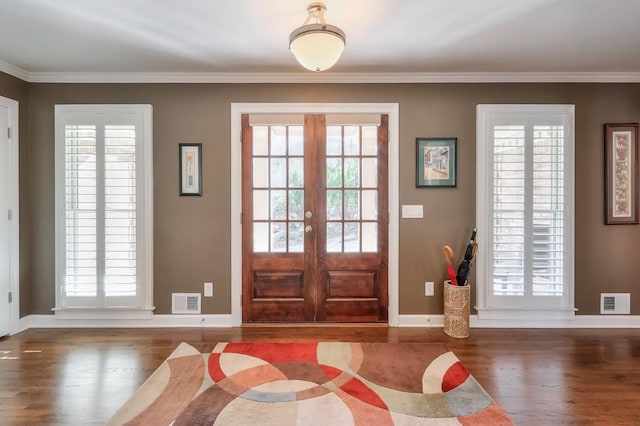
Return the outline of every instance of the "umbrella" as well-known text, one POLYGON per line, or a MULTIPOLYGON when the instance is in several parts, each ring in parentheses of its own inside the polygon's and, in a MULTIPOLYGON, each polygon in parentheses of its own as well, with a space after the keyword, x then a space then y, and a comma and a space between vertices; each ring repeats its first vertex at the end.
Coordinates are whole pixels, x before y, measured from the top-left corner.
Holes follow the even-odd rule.
POLYGON ((478 246, 475 240, 476 236, 477 229, 474 228, 469 242, 467 246, 465 251, 464 258, 459 265, 457 271, 456 278, 460 285, 465 285, 468 278, 470 274, 472 266, 472 261, 477 251, 478 246))
POLYGON ((450 246, 446 245, 443 248, 445 259, 447 263, 448 275, 452 285, 458 285, 458 282, 456 278, 456 274, 452 262, 454 255, 453 249, 450 246))

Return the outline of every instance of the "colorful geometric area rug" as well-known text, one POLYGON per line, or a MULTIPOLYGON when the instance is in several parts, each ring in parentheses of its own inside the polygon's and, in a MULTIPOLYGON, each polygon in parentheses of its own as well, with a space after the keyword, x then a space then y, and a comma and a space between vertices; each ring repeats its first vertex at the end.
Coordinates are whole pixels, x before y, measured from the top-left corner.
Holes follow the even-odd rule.
POLYGON ((183 342, 110 420, 109 425, 319 425, 513 425, 510 419, 469 373, 454 354, 442 344, 325 342, 321 343, 218 343, 211 353, 202 353, 183 342))

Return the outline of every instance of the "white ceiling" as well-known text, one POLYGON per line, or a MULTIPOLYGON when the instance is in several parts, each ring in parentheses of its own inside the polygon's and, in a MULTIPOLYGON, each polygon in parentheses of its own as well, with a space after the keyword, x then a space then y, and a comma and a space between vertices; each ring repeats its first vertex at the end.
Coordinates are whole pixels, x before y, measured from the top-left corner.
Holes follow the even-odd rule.
MULTIPOLYGON (((445 80, 447 75, 469 75, 499 76, 518 75, 545 80, 544 76, 557 75, 588 79, 640 81, 640 0, 325 0, 327 22, 344 29, 348 45, 338 64, 325 75, 358 76, 392 75, 408 77, 436 75, 445 80)), ((30 81, 82 81, 83 76, 92 75, 92 79, 116 80, 121 75, 123 80, 161 75, 188 80, 196 76, 279 76, 291 79, 312 74, 298 65, 288 50, 288 34, 305 21, 308 0, 0 0, 0 70, 30 81)))

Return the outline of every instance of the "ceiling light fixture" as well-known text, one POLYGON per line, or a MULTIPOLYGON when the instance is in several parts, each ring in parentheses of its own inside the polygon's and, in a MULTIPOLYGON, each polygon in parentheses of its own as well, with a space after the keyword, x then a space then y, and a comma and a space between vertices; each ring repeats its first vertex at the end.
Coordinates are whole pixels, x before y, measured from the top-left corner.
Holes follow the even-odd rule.
POLYGON ((346 39, 345 34, 341 29, 335 26, 326 24, 324 14, 327 8, 322 2, 315 2, 310 4, 307 8, 309 14, 303 25, 292 32, 289 38, 289 47, 298 62, 304 67, 310 70, 318 72, 326 70, 332 67, 338 60, 344 51, 346 39), (311 19, 316 21, 310 24, 311 19))

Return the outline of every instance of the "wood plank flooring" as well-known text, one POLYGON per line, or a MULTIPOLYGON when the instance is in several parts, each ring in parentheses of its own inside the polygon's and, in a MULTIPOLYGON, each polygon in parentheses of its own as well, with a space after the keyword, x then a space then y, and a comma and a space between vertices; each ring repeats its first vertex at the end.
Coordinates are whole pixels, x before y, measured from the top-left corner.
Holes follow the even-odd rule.
POLYGON ((161 329, 33 329, 0 340, 0 425, 83 425, 104 424, 150 375, 180 342, 184 341, 203 351, 210 351, 218 341, 348 341, 371 342, 444 342, 460 359, 486 390, 518 425, 640 425, 640 330, 628 329, 553 330, 473 329, 469 339, 454 339, 443 334, 442 329, 369 327, 273 327, 161 329))

